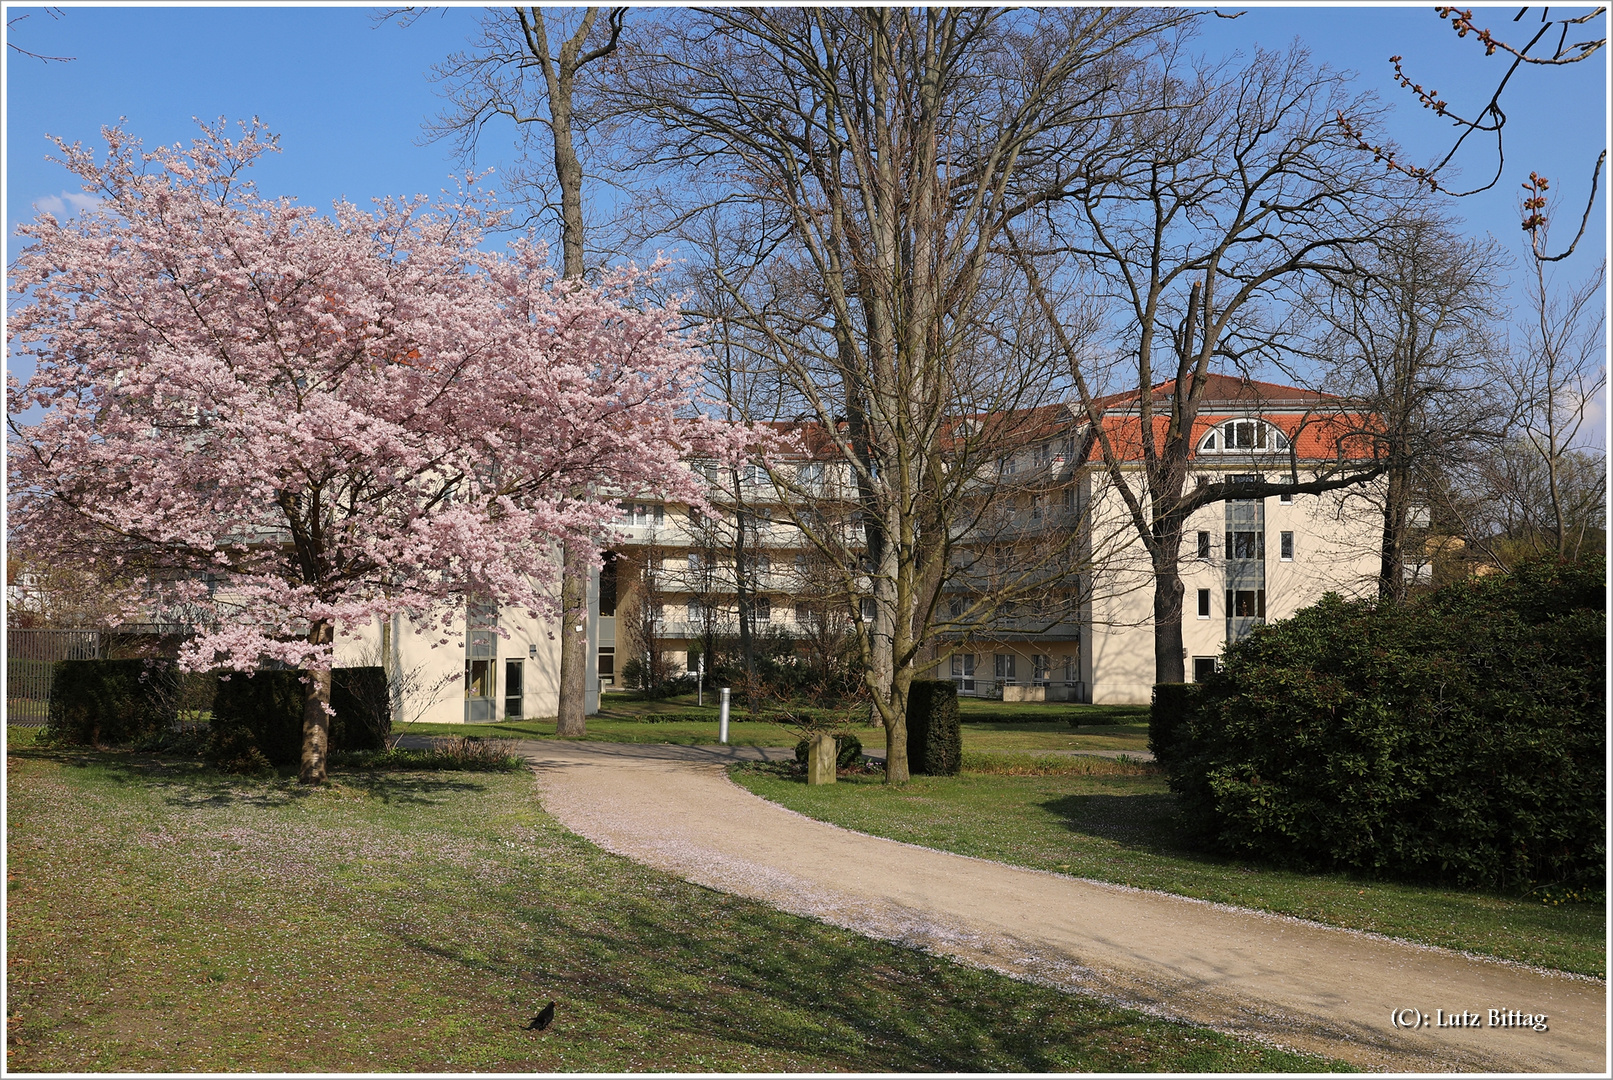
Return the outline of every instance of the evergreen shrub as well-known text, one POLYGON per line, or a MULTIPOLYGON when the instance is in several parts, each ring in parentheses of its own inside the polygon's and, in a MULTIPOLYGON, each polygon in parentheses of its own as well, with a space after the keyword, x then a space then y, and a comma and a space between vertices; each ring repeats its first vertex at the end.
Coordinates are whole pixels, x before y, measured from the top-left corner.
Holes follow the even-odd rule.
POLYGON ((1161 683, 1154 686, 1152 703, 1149 716, 1149 748, 1162 766, 1172 757, 1177 738, 1182 729, 1188 714, 1196 703, 1199 685, 1192 683, 1161 683))
POLYGON ((172 661, 164 659, 82 659, 56 661, 46 723, 50 739, 67 743, 117 745, 154 738, 175 726, 181 678, 172 661))
POLYGON ((1186 821, 1219 850, 1299 867, 1494 889, 1602 881, 1605 865, 1605 567, 1544 562, 1519 566, 1513 573, 1455 583, 1401 605, 1344 601, 1334 594, 1228 649, 1224 669, 1199 685, 1197 707, 1187 710, 1162 759, 1186 821))
MULTIPOLYGON (((301 754, 306 691, 301 671, 261 670, 250 676, 238 672, 220 683, 213 705, 212 731, 207 757, 226 771, 256 772, 266 768, 298 764, 301 754)), ((358 751, 383 749, 390 729, 389 692, 384 671, 380 667, 338 668, 332 672, 330 751, 358 751)))
MULTIPOLYGON (((851 768, 856 765, 863 755, 863 748, 859 739, 854 734, 836 736, 836 770, 851 768)), ((802 739, 796 744, 794 755, 796 762, 805 767, 810 750, 810 740, 802 739)))
POLYGON ((910 773, 929 775, 957 775, 961 769, 962 757, 960 720, 956 683, 949 680, 915 680, 911 683, 906 717, 907 753, 910 773))

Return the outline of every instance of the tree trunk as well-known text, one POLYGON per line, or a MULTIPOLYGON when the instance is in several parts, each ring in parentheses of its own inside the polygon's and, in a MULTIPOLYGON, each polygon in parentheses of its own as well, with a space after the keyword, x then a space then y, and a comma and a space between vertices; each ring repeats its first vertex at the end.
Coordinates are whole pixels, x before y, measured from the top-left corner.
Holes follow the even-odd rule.
POLYGON ((1182 625, 1184 589, 1179 573, 1179 560, 1175 553, 1178 549, 1172 545, 1172 553, 1156 555, 1154 562, 1155 593, 1154 603, 1156 683, 1181 683, 1186 681, 1182 625))
POLYGON ((586 624, 588 615, 587 602, 587 588, 590 571, 589 561, 577 545, 567 545, 564 550, 564 564, 561 600, 560 682, 558 708, 557 735, 565 737, 580 737, 586 734, 585 698, 586 694, 587 645, 586 624))
POLYGON ((1405 599, 1407 591, 1404 569, 1404 552, 1410 497, 1410 478, 1404 466, 1396 466, 1389 471, 1384 512, 1379 579, 1379 595, 1382 600, 1397 603, 1405 599))
MULTIPOLYGON (((323 784, 327 778, 330 720, 330 714, 327 710, 331 697, 332 672, 329 668, 306 671, 305 700, 303 716, 303 738, 298 779, 301 784, 323 784)), ((320 620, 310 629, 309 639, 312 644, 319 645, 329 644, 332 639, 332 625, 320 620)))
POLYGON ((906 705, 905 694, 893 718, 887 720, 885 724, 887 738, 885 780, 886 784, 898 784, 905 783, 910 779, 909 762, 907 750, 907 732, 905 720, 906 705))

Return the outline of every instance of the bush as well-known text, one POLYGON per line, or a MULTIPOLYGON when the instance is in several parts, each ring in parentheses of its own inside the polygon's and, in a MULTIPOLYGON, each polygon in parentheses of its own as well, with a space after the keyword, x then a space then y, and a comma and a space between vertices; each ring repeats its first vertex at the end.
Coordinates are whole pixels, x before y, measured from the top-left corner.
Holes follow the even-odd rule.
POLYGON ((1200 684, 1199 701, 1172 739, 1162 739, 1164 762, 1186 818, 1222 851, 1262 856, 1287 865, 1497 889, 1601 881, 1605 866, 1605 571, 1601 564, 1575 566, 1550 562, 1521 566, 1511 575, 1459 582, 1398 607, 1332 596, 1228 649, 1225 669, 1200 684))
MULTIPOLYGON (((864 750, 857 736, 849 735, 836 736, 836 770, 852 769, 860 760, 864 750)), ((805 768, 810 748, 810 740, 802 739, 796 745, 794 755, 797 763, 805 768)))
POLYGON ((933 775, 957 775, 961 769, 962 753, 960 719, 956 684, 950 680, 914 680, 910 687, 906 719, 908 765, 911 773, 933 775))
POLYGON ((636 657, 628 659, 621 670, 623 685, 629 688, 640 690, 644 688, 645 664, 636 657))
POLYGON ((1173 755, 1177 738, 1189 714, 1197 703, 1198 685, 1190 683, 1163 683, 1154 685, 1152 705, 1149 716, 1149 747, 1158 762, 1165 764, 1173 755))
POLYGON ((331 724, 331 749, 345 751, 382 750, 391 731, 390 690, 385 670, 377 665, 333 669, 331 702, 334 713, 331 724))
POLYGON ((224 771, 252 773, 279 766, 295 764, 301 759, 302 721, 306 693, 300 672, 288 670, 261 670, 251 675, 235 673, 220 682, 214 701, 209 747, 206 756, 224 771))
POLYGON ((172 661, 160 659, 88 659, 56 661, 47 716, 47 727, 51 740, 68 743, 118 745, 153 738, 175 726, 182 679, 172 661))
MULTIPOLYGON (((260 671, 250 676, 238 673, 220 683, 213 704, 212 734, 206 756, 224 771, 257 772, 268 768, 298 764, 301 754, 306 691, 301 671, 260 671)), ((381 750, 390 731, 389 693, 384 672, 378 667, 336 668, 332 674, 332 716, 328 747, 330 751, 381 750)))

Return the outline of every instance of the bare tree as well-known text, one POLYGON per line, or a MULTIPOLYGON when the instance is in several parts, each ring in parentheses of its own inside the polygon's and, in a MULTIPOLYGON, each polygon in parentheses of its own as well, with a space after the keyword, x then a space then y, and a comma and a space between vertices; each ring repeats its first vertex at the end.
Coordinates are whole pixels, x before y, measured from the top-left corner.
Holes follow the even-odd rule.
POLYGON ((1125 96, 1152 106, 1117 118, 1069 182, 1071 196, 1028 218, 1022 236, 1009 237, 1028 287, 1070 369, 1081 414, 1096 437, 1101 459, 1152 564, 1156 682, 1183 682, 1181 542, 1188 515, 1215 502, 1289 492, 1317 494, 1355 485, 1380 475, 1384 465, 1341 452, 1348 442, 1340 428, 1360 419, 1334 409, 1314 418, 1332 429, 1339 458, 1300 477, 1296 440, 1290 441, 1288 475, 1279 483, 1199 479, 1187 486, 1198 418, 1214 363, 1245 373, 1287 353, 1284 312, 1319 274, 1348 272, 1355 248, 1379 235, 1394 209, 1380 174, 1335 119, 1342 114, 1369 124, 1370 102, 1350 95, 1344 77, 1311 64, 1304 52, 1260 53, 1238 71, 1201 67, 1184 71, 1173 55, 1134 75, 1125 96), (1104 398, 1093 384, 1094 350, 1070 330, 1089 318, 1092 304, 1134 376, 1134 397, 1104 398), (1134 414, 1113 430, 1104 415, 1119 406, 1134 414))
POLYGON ((1040 202, 1063 195, 1067 161, 1080 156, 1135 53, 1163 29, 1190 20, 1188 12, 1076 8, 1011 11, 977 8, 883 9, 690 10, 662 20, 615 72, 610 91, 644 138, 638 160, 671 169, 690 193, 675 228, 697 243, 695 314, 723 318, 748 356, 743 371, 754 419, 803 420, 829 445, 862 517, 845 539, 818 527, 788 474, 771 474, 796 528, 841 572, 867 686, 887 734, 887 780, 907 780, 905 716, 909 684, 946 630, 935 614, 947 582, 958 574, 953 551, 1003 489, 982 481, 991 465, 1032 438, 1029 420, 970 426, 972 416, 1025 417, 1062 394, 1058 362, 1002 325, 1019 307, 1008 288, 1000 242, 1010 222, 1040 202))
POLYGON ((1424 211, 1395 221, 1374 242, 1361 248, 1357 264, 1341 275, 1329 275, 1311 304, 1301 305, 1299 314, 1319 330, 1309 350, 1313 360, 1331 370, 1331 381, 1353 405, 1376 420, 1371 434, 1386 482, 1363 495, 1376 501, 1382 518, 1378 595, 1390 601, 1404 600, 1408 585, 1406 570, 1414 508, 1428 509, 1445 476, 1501 435, 1507 408, 1502 396, 1484 392, 1497 355, 1495 328, 1503 322, 1498 279, 1503 257, 1495 243, 1459 237, 1451 223, 1424 211))
MULTIPOLYGON (((1523 342, 1499 370, 1499 381, 1514 394, 1519 407, 1503 449, 1480 470, 1476 510, 1492 527, 1468 530, 1488 546, 1490 555, 1505 568, 1520 551, 1549 551, 1563 558, 1577 557, 1589 530, 1605 529, 1606 452, 1585 431, 1587 413, 1603 399, 1607 384, 1604 347, 1605 313, 1605 262, 1580 283, 1562 289, 1553 281, 1542 260, 1536 258, 1529 290, 1528 319, 1522 329, 1523 342)), ((1544 234, 1531 237, 1536 253, 1545 247, 1544 234)))
MULTIPOLYGON (((481 24, 481 35, 469 53, 456 54, 438 69, 438 79, 445 85, 450 104, 430 133, 455 139, 463 157, 472 157, 485 125, 496 116, 512 120, 527 149, 546 135, 560 204, 548 200, 549 177, 529 168, 515 173, 514 182, 545 209, 558 210, 565 278, 578 280, 585 275, 584 175, 577 147, 579 125, 586 119, 577 109, 577 78, 583 69, 616 53, 627 9, 613 7, 601 21, 602 8, 562 9, 548 15, 536 5, 487 12, 481 24), (557 32, 558 50, 551 46, 550 29, 557 32)), ((571 543, 564 547, 560 604, 561 614, 558 735, 574 737, 586 734, 587 584, 596 553, 571 543)))

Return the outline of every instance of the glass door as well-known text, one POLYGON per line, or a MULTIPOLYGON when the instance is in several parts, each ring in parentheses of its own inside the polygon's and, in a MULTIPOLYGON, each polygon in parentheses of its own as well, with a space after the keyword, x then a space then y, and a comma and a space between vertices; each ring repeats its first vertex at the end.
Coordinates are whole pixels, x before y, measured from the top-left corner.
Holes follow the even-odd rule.
POLYGON ((522 717, 523 689, 523 661, 519 659, 508 659, 505 664, 504 699, 504 717, 510 719, 518 719, 522 717))

